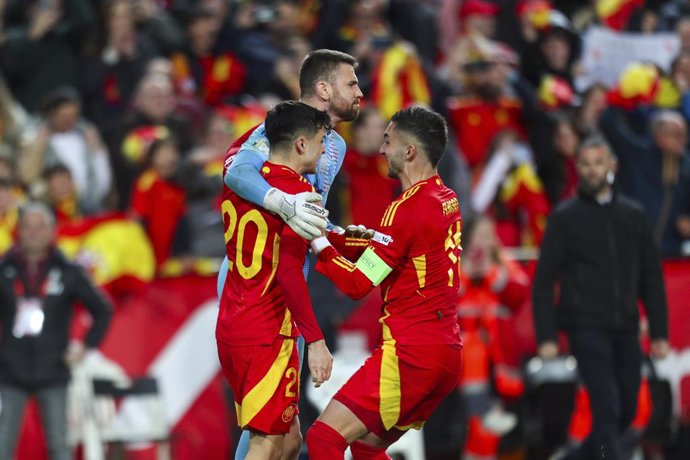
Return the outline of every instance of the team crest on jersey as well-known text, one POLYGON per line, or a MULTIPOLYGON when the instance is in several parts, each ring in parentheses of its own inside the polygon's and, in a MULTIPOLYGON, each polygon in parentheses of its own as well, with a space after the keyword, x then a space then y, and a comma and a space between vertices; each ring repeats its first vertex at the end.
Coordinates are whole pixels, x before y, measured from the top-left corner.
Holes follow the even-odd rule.
POLYGON ((380 244, 387 246, 391 243, 393 242, 393 238, 389 235, 384 234, 377 231, 373 235, 372 240, 380 244))
POLYGON ((296 412, 295 405, 292 404, 285 408, 285 409, 282 414, 282 421, 285 423, 289 423, 293 418, 296 412))

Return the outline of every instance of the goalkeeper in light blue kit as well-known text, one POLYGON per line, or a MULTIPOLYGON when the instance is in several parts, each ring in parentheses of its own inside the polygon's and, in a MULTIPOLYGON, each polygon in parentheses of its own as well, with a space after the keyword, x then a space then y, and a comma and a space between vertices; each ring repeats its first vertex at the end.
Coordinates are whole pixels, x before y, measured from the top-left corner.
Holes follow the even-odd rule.
MULTIPOLYGON (((318 192, 290 195, 270 186, 261 176, 260 171, 268 157, 269 147, 263 123, 239 138, 230 147, 226 155, 224 170, 224 184, 241 197, 279 215, 299 235, 310 240, 320 235, 327 226, 327 212, 324 208, 330 188, 343 162, 346 150, 345 140, 332 129, 326 136, 324 153, 319 161, 316 173, 305 176, 318 192)), ((362 94, 355 72, 358 63, 352 56, 338 51, 320 49, 309 53, 301 65, 299 79, 301 95, 300 101, 313 107, 327 112, 333 126, 342 121, 352 121, 358 116, 362 94)), ((285 438, 283 459, 298 459, 301 444, 301 435, 298 424, 285 438)), ((244 460, 248 449, 249 432, 243 431, 235 456, 235 460, 244 460)), ((220 269, 218 277, 218 295, 221 295, 228 268, 228 261, 226 256, 220 269)), ((303 357, 304 340, 299 336, 298 341, 300 361, 303 357)), ((304 268, 305 278, 308 272, 308 258, 304 268)))

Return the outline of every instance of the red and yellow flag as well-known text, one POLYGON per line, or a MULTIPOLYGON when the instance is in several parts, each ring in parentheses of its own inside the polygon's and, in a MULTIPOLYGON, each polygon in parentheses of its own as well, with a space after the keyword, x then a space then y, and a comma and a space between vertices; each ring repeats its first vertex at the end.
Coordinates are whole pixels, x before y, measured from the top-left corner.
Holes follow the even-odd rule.
POLYGON ((74 223, 63 224, 58 230, 57 245, 68 258, 77 260, 89 270, 95 282, 100 285, 109 287, 110 292, 125 292, 153 279, 155 272, 155 260, 151 243, 140 224, 120 213, 110 213, 95 217, 86 218, 74 223))
POLYGON ((602 24, 614 30, 623 30, 626 26, 633 12, 644 5, 644 0, 597 0, 596 5, 596 12, 602 24))
POLYGON ((385 51, 373 75, 372 96, 374 102, 386 120, 390 118, 395 112, 413 104, 430 104, 431 98, 427 79, 420 61, 411 48, 403 43, 395 43, 385 51))

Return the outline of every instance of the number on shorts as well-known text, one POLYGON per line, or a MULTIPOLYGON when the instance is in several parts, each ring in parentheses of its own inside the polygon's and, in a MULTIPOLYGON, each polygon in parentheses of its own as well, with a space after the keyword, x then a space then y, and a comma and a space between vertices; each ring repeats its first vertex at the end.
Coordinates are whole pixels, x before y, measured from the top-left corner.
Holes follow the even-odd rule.
POLYGON ((290 367, 285 371, 285 376, 289 381, 286 387, 285 394, 286 397, 295 397, 296 393, 294 389, 297 383, 298 373, 294 367, 290 367))

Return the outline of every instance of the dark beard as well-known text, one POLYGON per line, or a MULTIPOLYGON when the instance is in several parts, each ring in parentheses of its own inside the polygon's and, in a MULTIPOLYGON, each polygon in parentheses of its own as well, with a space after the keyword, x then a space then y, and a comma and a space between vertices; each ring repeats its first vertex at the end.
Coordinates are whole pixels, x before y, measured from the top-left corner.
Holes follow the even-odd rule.
POLYGON ((581 191, 587 195, 595 197, 601 192, 609 185, 605 178, 600 182, 593 184, 585 182, 587 181, 580 180, 579 187, 581 191))
POLYGON ((354 121, 358 117, 359 113, 359 108, 354 108, 351 104, 347 109, 341 110, 339 109, 335 111, 335 114, 341 121, 346 122, 354 121))

